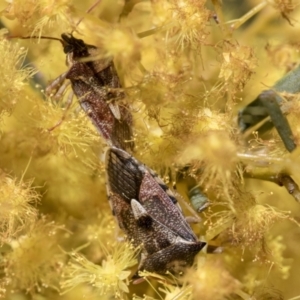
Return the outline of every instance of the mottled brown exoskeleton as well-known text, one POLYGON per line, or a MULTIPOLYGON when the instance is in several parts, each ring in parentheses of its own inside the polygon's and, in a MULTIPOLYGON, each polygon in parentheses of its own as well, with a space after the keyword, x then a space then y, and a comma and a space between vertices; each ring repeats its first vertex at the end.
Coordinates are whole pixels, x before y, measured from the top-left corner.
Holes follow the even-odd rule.
POLYGON ((107 141, 110 146, 115 146, 122 149, 133 150, 134 145, 132 134, 132 116, 127 105, 123 103, 120 106, 120 101, 125 98, 125 94, 121 86, 120 80, 117 74, 112 58, 104 59, 94 58, 100 54, 99 50, 96 46, 85 44, 83 40, 74 37, 68 34, 61 34, 61 41, 64 51, 66 54, 66 60, 69 70, 58 77, 47 89, 48 94, 52 90, 60 86, 57 92, 58 95, 62 94, 67 84, 61 85, 66 79, 70 80, 73 92, 78 99, 81 106, 93 123, 103 138, 107 141))
POLYGON ((207 244, 199 241, 184 217, 175 197, 173 193, 153 171, 138 161, 125 151, 112 147, 106 153, 106 163, 108 196, 112 210, 118 222, 119 226, 126 234, 129 240, 136 246, 142 245, 140 264, 138 269, 164 274, 168 271, 174 274, 179 274, 187 267, 192 265, 196 254, 207 244))

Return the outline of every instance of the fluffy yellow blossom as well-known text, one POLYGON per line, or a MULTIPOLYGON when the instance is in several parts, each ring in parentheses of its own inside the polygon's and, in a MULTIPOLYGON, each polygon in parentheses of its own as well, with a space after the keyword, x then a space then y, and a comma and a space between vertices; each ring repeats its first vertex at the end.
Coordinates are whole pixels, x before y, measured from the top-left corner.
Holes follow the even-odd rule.
POLYGON ((105 295, 110 294, 120 298, 125 293, 130 292, 127 286, 131 272, 127 269, 136 264, 136 250, 133 249, 132 246, 126 243, 123 243, 116 246, 112 253, 107 256, 101 263, 101 265, 97 265, 88 260, 82 255, 78 253, 70 253, 70 257, 71 259, 67 266, 64 270, 63 279, 61 283, 62 293, 66 293, 80 284, 88 284, 98 291, 99 295, 105 295))
POLYGON ((7 5, 6 9, 2 13, 7 17, 11 19, 16 19, 22 26, 24 28, 33 35, 37 35, 41 36, 42 32, 46 33, 53 29, 55 26, 59 25, 62 31, 65 31, 70 25, 71 20, 70 13, 71 12, 70 1, 66 0, 53 0, 49 1, 45 0, 30 0, 25 2, 21 0, 11 0, 7 5))
POLYGON ((98 58, 100 59, 104 57, 114 58, 120 65, 120 67, 125 64, 128 68, 128 64, 134 63, 136 64, 140 61, 141 55, 142 45, 140 41, 135 35, 129 28, 124 28, 116 26, 115 27, 109 26, 103 26, 100 30, 96 32, 96 36, 98 37, 97 42, 100 50, 101 48, 101 53, 98 58), (123 40, 122 44, 120 44, 120 40, 123 40))
POLYGON ((168 42, 174 43, 178 49, 183 49, 187 47, 200 48, 201 44, 205 43, 205 41, 209 33, 207 28, 207 24, 212 13, 206 8, 204 0, 195 0, 165 1, 157 0, 152 2, 155 14, 154 17, 155 23, 159 26, 161 26, 167 30, 166 38, 168 42))
POLYGON ((1 52, 0 61, 1 68, 0 79, 0 118, 3 113, 11 113, 15 106, 19 100, 24 94, 26 85, 27 85, 25 81, 29 79, 34 72, 32 67, 23 66, 27 52, 27 50, 21 47, 17 44, 13 44, 0 35, 0 54, 1 52))
POLYGON ((231 229, 230 234, 232 238, 232 243, 241 243, 245 246, 249 246, 253 247, 257 243, 262 242, 264 236, 275 222, 279 220, 289 219, 289 212, 280 211, 275 208, 268 205, 255 204, 247 209, 243 209, 238 215, 237 220, 234 225, 231 229))
POLYGON ((240 290, 241 286, 240 282, 233 277, 228 271, 225 267, 221 260, 214 257, 208 257, 204 264, 199 260, 200 265, 199 265, 197 270, 190 269, 185 276, 186 281, 192 286, 193 299, 199 297, 199 299, 208 300, 213 299, 217 300, 221 300, 232 294, 237 292, 240 290))
POLYGON ((254 72, 257 62, 252 48, 227 41, 226 41, 222 50, 222 63, 219 78, 223 79, 227 83, 232 83, 231 89, 232 88, 236 89, 236 92, 242 90, 249 79, 254 72))
POLYGON ((1 264, 4 268, 4 272, 7 278, 9 279, 11 287, 16 291, 24 290, 29 292, 50 286, 55 289, 58 289, 58 282, 62 267, 64 263, 63 254, 59 246, 58 240, 62 231, 62 227, 57 225, 53 222, 48 222, 43 218, 32 225, 27 233, 9 242, 11 249, 4 257, 1 264))
POLYGON ((31 224, 36 220, 38 212, 34 205, 39 201, 39 196, 35 190, 31 186, 32 182, 25 183, 12 178, 4 174, 0 171, 0 242, 1 244, 17 237, 23 229, 31 224))
MULTIPOLYGON (((25 124, 29 122, 34 126, 32 129, 40 132, 40 136, 43 140, 44 146, 48 145, 52 152, 70 153, 71 152, 75 153, 90 150, 89 148, 92 144, 99 143, 100 138, 83 113, 74 112, 73 107, 68 110, 61 108, 59 104, 48 101, 42 102, 36 98, 27 99, 28 105, 32 105, 32 109, 23 121, 25 124)), ((72 105, 77 108, 79 104, 75 98, 72 105)))

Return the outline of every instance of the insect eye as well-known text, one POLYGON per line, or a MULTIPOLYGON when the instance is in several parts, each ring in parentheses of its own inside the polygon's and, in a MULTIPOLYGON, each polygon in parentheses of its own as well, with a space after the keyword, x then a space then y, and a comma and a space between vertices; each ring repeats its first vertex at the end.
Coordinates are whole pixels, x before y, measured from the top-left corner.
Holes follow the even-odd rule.
POLYGON ((73 47, 70 45, 64 45, 64 53, 67 54, 71 53, 73 51, 73 47))

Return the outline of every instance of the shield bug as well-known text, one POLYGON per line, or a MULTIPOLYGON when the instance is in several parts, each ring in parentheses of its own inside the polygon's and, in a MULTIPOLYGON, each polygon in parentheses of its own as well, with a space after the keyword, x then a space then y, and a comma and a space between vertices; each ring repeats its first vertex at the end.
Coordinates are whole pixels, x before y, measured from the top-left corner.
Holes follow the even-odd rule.
POLYGON ((126 234, 129 240, 136 246, 142 245, 142 249, 139 270, 144 270, 164 274, 168 271, 174 274, 179 274, 187 267, 192 265, 196 254, 207 244, 199 241, 184 217, 175 197, 165 184, 153 171, 126 152, 120 149, 114 147, 109 149, 106 153, 107 189, 109 201, 113 212, 118 222, 119 226, 126 234))
MULTIPOLYGON (((70 82, 72 90, 68 100, 70 105, 74 94, 78 98, 80 105, 92 122, 100 134, 110 146, 114 146, 130 151, 134 148, 132 128, 132 116, 126 103, 120 103, 125 97, 125 93, 121 86, 120 80, 117 74, 112 58, 107 58, 99 59, 100 50, 95 46, 86 44, 83 40, 75 38, 72 34, 61 34, 61 39, 50 37, 19 37, 23 39, 36 38, 58 40, 62 44, 66 57, 66 62, 69 70, 57 77, 46 89, 46 93, 50 95, 54 89, 54 97, 60 98, 63 94, 70 82)), ((58 126, 60 123, 50 129, 51 130, 58 126)))
MULTIPOLYGON (((125 99, 125 94, 123 90, 112 59, 92 59, 99 54, 99 49, 92 45, 85 44, 83 40, 77 39, 71 35, 66 34, 62 34, 61 39, 62 45, 67 57, 66 61, 69 68, 63 79, 69 79, 71 83, 73 92, 79 100, 81 106, 105 140, 111 145, 124 149, 133 149, 132 134, 132 117, 128 108, 125 104, 119 105, 118 101, 125 99)), ((53 85, 48 87, 48 90, 54 87, 53 85)))

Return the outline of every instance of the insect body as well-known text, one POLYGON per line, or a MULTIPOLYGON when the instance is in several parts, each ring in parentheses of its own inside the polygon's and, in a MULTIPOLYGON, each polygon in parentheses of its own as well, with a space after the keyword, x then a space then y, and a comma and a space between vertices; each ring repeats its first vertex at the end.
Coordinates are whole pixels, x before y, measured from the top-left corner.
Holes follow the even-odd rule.
POLYGON ((135 246, 142 245, 141 262, 140 260, 139 270, 143 270, 152 271, 163 274, 167 271, 177 274, 183 271, 185 267, 192 265, 195 255, 207 244, 199 241, 186 221, 177 203, 177 200, 168 188, 154 172, 121 149, 111 148, 106 152, 106 166, 108 186, 108 195, 112 210, 118 221, 120 228, 124 230, 128 237, 135 246))
POLYGON ((132 140, 132 117, 128 107, 124 104, 120 105, 119 101, 126 97, 121 87, 120 81, 115 69, 112 59, 93 59, 94 56, 99 55, 99 49, 92 45, 85 44, 82 40, 74 38, 72 35, 62 34, 61 42, 67 57, 67 62, 69 69, 66 73, 60 76, 48 89, 49 90, 55 87, 65 79, 69 79, 71 83, 73 92, 77 97, 81 106, 102 136, 109 144, 123 149, 132 150, 134 146, 132 140))

